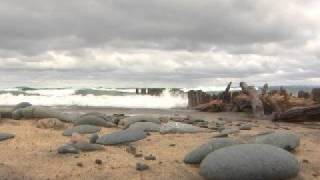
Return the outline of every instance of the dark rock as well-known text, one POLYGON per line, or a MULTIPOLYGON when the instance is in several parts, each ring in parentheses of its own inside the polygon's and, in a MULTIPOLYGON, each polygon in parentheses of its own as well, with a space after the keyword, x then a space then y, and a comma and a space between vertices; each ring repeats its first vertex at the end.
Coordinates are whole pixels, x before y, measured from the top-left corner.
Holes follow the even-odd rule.
POLYGON ((139 116, 134 116, 125 118, 120 120, 118 124, 118 125, 123 127, 124 129, 128 128, 131 124, 133 124, 137 122, 151 122, 159 124, 161 123, 160 120, 160 118, 155 116, 149 115, 141 115, 139 116))
POLYGON ((147 132, 159 132, 160 130, 160 124, 155 123, 151 122, 137 122, 135 123, 130 125, 128 129, 141 130, 147 132))
POLYGON ((74 133, 77 132, 75 133, 84 134, 90 134, 98 132, 101 130, 101 127, 90 125, 80 125, 64 130, 63 135, 66 136, 70 136, 74 133))
POLYGON ((66 144, 61 146, 60 146, 57 151, 59 152, 57 153, 64 154, 69 154, 67 153, 75 154, 79 154, 80 152, 81 151, 70 144, 66 144))
POLYGON ((91 135, 89 141, 90 143, 95 144, 96 142, 99 137, 97 133, 95 133, 91 135))
POLYGON ((134 155, 134 157, 139 158, 143 156, 143 154, 142 153, 138 153, 134 155))
POLYGON ((106 120, 98 116, 92 115, 88 115, 80 117, 79 118, 75 120, 74 124, 75 126, 82 125, 91 125, 105 127, 116 127, 116 125, 114 123, 106 121, 106 120))
POLYGON ((156 160, 156 157, 150 154, 150 155, 144 157, 145 160, 156 160))
POLYGON ((200 128, 192 125, 178 122, 169 122, 165 124, 162 124, 160 128, 160 132, 161 134, 178 133, 192 133, 207 132, 207 129, 200 128))
POLYGON ((300 138, 295 134, 294 133, 282 132, 277 132, 269 134, 263 135, 262 135, 255 137, 255 139, 251 142, 258 144, 267 144, 279 147, 280 148, 290 151, 294 150, 295 148, 299 146, 300 142, 300 138))
POLYGON ((169 144, 169 146, 173 147, 177 145, 175 144, 169 144))
POLYGON ((82 151, 86 151, 87 152, 91 151, 104 150, 104 147, 100 145, 96 144, 91 144, 85 141, 80 141, 74 144, 72 144, 72 146, 82 151))
POLYGON ((143 139, 147 137, 147 135, 144 131, 138 130, 123 130, 109 134, 104 135, 100 137, 97 141, 98 144, 108 145, 112 145, 126 143, 136 141, 143 139))
POLYGON ((202 162, 200 166, 200 175, 204 176, 206 179, 223 180, 237 180, 241 179, 246 180, 283 180, 292 178, 297 176, 299 169, 299 163, 293 155, 288 152, 276 147, 268 145, 256 144, 243 144, 241 145, 236 145, 217 150, 209 154, 202 162))
POLYGON ((9 139, 13 138, 16 136, 14 134, 6 133, 0 133, 0 141, 6 140, 9 139))
POLYGON ((21 109, 18 109, 12 112, 12 119, 17 120, 19 120, 23 118, 22 111, 21 109))
POLYGON ((188 164, 200 164, 203 159, 210 153, 214 151, 225 147, 234 145, 238 144, 237 142, 230 138, 218 138, 220 139, 215 139, 210 141, 205 144, 201 145, 202 146, 198 147, 191 152, 186 155, 184 159, 184 162, 188 164))
POLYGON ((151 168, 147 165, 143 163, 136 163, 136 170, 138 171, 142 171, 150 169, 151 168))
POLYGON ((83 163, 81 162, 77 162, 76 166, 77 165, 79 167, 83 167, 83 163))
POLYGON ((101 165, 102 164, 102 160, 98 159, 96 159, 95 162, 96 164, 101 165))
POLYGON ((219 134, 214 135, 213 138, 219 138, 228 137, 228 134, 219 133, 219 134))

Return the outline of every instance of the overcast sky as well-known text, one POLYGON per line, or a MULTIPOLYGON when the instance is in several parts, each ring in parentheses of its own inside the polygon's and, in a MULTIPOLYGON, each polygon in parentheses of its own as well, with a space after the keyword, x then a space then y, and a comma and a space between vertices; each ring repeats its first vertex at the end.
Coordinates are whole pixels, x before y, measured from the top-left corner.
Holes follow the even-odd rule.
POLYGON ((50 87, 57 86, 83 86, 134 87, 139 86, 156 87, 180 87, 219 86, 224 85, 229 81, 235 82, 246 81, 252 84, 262 84, 266 82, 275 85, 284 84, 288 85, 297 84, 320 85, 320 0, 314 0, 173 0, 103 0, 1 0, 0 5, 0 86, 8 87, 21 85, 50 87))

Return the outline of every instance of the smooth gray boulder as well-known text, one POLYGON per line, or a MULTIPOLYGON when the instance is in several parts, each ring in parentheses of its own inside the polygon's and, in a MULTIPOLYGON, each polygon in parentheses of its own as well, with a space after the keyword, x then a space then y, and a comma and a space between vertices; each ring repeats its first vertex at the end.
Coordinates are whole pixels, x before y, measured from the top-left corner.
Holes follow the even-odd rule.
POLYGON ((58 148, 57 150, 59 154, 70 154, 68 153, 73 154, 79 154, 80 152, 80 150, 75 147, 71 144, 67 144, 63 145, 59 147, 58 148))
POLYGON ((116 124, 116 122, 115 117, 107 115, 103 113, 97 112, 89 112, 91 113, 87 113, 80 116, 82 118, 88 116, 95 116, 103 119, 108 122, 110 122, 116 124))
POLYGON ((129 125, 131 126, 127 129, 131 129, 129 130, 134 129, 141 130, 147 132, 159 132, 160 130, 160 124, 155 123, 151 122, 136 122, 136 123, 129 125))
POLYGON ((72 146, 81 151, 87 152, 100 150, 104 150, 104 147, 102 145, 96 144, 92 144, 85 141, 80 141, 74 144, 72 144, 72 146))
POLYGON ((96 142, 98 144, 109 145, 113 145, 125 143, 136 141, 143 139, 147 137, 147 133, 141 130, 123 130, 109 134, 104 135, 99 138, 98 139, 96 142))
POLYGON ((227 135, 239 133, 241 131, 237 128, 225 128, 227 129, 223 129, 221 132, 221 134, 229 134, 227 135))
POLYGON ((137 122, 151 122, 159 124, 161 123, 160 120, 161 119, 157 116, 151 115, 141 115, 137 116, 133 116, 124 118, 119 121, 118 125, 123 127, 124 129, 128 128, 131 124, 133 124, 137 122))
POLYGON ((261 144, 267 144, 275 146, 286 150, 291 151, 298 147, 300 143, 300 140, 299 136, 293 133, 287 132, 274 132, 276 133, 272 133, 263 135, 256 136, 254 140, 251 140, 252 143, 261 144))
POLYGON ((284 180, 296 177, 299 171, 299 163, 295 157, 290 153, 280 148, 269 145, 261 144, 242 144, 223 148, 210 153, 201 163, 200 168, 200 173, 205 179, 212 180, 280 180, 284 180))
POLYGON ((169 123, 162 124, 160 128, 160 132, 161 134, 178 133, 193 133, 206 132, 209 130, 201 128, 188 124, 177 122, 167 122, 169 123))
POLYGON ((72 127, 65 130, 64 129, 63 135, 66 136, 70 136, 74 133, 77 132, 75 133, 84 134, 90 134, 98 132, 101 130, 101 127, 90 125, 77 125, 79 126, 72 127))
POLYGON ((6 133, 0 133, 0 141, 6 140, 9 139, 13 138, 16 136, 14 134, 6 133))
POLYGON ((230 138, 218 138, 220 139, 215 139, 208 142, 195 149, 186 155, 184 159, 184 162, 188 164, 200 164, 203 159, 210 153, 216 150, 226 147, 238 144, 239 143, 230 138))
POLYGON ((116 127, 116 125, 114 123, 107 121, 103 118, 98 116, 92 115, 85 115, 87 116, 82 116, 75 120, 74 123, 75 126, 82 125, 91 125, 105 127, 116 127))

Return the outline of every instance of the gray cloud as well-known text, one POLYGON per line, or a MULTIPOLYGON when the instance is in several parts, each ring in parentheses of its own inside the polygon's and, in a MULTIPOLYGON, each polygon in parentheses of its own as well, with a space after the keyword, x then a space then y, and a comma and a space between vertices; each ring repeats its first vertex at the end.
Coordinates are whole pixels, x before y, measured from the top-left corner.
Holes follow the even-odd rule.
POLYGON ((137 1, 123 0, 92 1, 76 0, 65 1, 43 0, 12 0, 0 2, 0 68, 1 74, 9 74, 9 79, 1 79, 9 84, 44 82, 49 79, 59 84, 59 80, 71 81, 77 84, 80 80, 93 82, 107 82, 111 86, 130 86, 135 84, 142 84, 156 86, 169 86, 173 85, 190 86, 222 84, 226 81, 232 80, 236 81, 245 80, 259 83, 265 80, 276 83, 281 82, 300 83, 301 79, 310 84, 320 83, 318 70, 319 64, 320 30, 317 22, 320 16, 317 10, 320 5, 316 0, 306 2, 301 0, 286 0, 282 1, 270 0, 257 1, 253 0, 205 0, 197 2, 189 0, 164 1, 146 0, 137 1))

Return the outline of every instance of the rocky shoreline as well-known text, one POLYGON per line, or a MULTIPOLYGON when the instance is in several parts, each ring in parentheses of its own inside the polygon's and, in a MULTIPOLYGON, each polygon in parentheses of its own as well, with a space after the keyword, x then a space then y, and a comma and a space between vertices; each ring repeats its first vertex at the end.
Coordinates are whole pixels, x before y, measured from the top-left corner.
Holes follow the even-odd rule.
POLYGON ((19 179, 62 179, 77 179, 77 175, 91 179, 102 179, 108 177, 119 179, 137 179, 142 176, 146 179, 226 179, 285 179, 294 178, 317 179, 320 174, 320 166, 316 164, 317 160, 303 158, 318 153, 316 133, 320 133, 318 129, 312 129, 308 126, 263 120, 253 119, 243 113, 213 114, 197 112, 186 110, 153 110, 158 113, 132 109, 118 113, 122 109, 117 109, 112 114, 110 109, 98 109, 106 112, 97 111, 93 108, 83 112, 82 107, 67 113, 58 108, 33 106, 25 103, 8 108, 12 114, 11 118, 2 110, 2 116, 0 128, 0 146, 8 148, 0 148, 3 154, 9 153, 13 158, 6 157, 0 168, 0 176, 10 179, 13 174, 9 172, 10 166, 23 174, 19 179), (30 142, 32 151, 29 157, 27 152, 22 158, 30 158, 34 156, 42 156, 31 161, 20 164, 16 162, 21 160, 20 153, 30 149, 30 142), (63 166, 66 170, 59 167, 58 162, 66 162, 63 166), (47 167, 39 166, 39 163, 45 163, 49 169, 49 175, 47 167), (46 161, 51 159, 56 162, 50 164, 46 161), (141 111, 140 115, 131 113, 141 111), (73 165, 67 162, 73 162, 78 161, 73 165), (87 165, 91 160, 93 165, 87 165), (40 169, 31 169, 35 167, 40 169))

